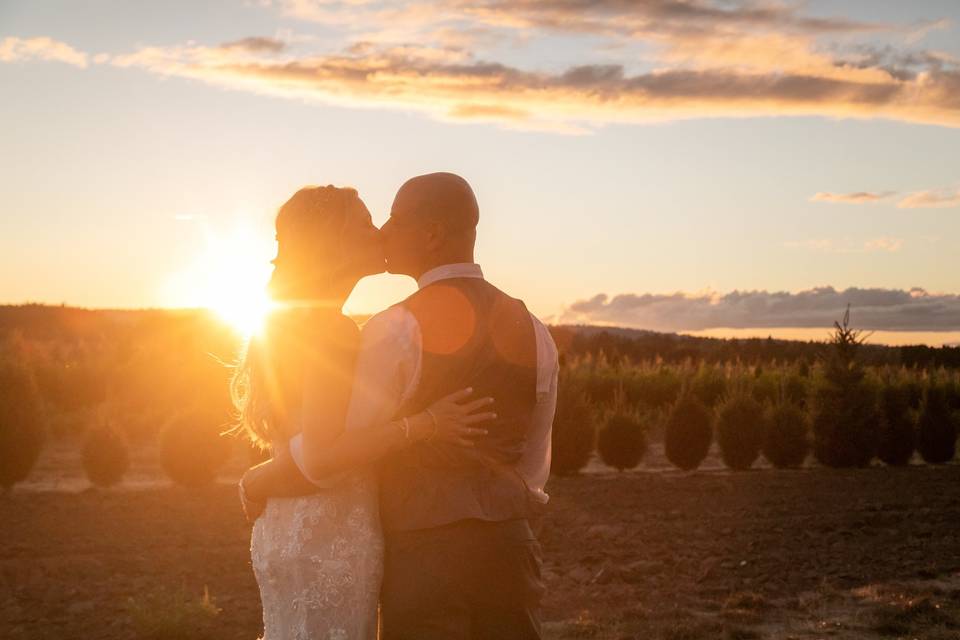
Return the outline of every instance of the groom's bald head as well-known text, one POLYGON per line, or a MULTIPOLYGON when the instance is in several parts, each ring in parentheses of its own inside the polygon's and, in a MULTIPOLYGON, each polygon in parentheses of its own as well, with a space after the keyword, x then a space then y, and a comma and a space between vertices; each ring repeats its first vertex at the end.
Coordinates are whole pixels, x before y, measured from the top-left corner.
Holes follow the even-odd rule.
POLYGON ((479 209, 474 192, 465 179, 452 173, 440 172, 414 177, 403 184, 397 193, 391 211, 390 220, 382 227, 388 271, 416 277, 435 266, 458 262, 472 262, 479 214, 479 209))
POLYGON ((416 215, 439 222, 452 230, 472 229, 477 226, 479 219, 479 208, 472 187, 461 177, 453 173, 439 172, 414 177, 403 184, 397 193, 393 207, 393 211, 401 210, 408 211, 416 215))

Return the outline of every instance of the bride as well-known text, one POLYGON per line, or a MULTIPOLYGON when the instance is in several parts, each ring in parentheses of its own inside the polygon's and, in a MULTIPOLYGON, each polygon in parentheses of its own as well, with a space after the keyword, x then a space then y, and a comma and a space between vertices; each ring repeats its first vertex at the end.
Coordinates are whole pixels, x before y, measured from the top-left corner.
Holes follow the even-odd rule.
MULTIPOLYGON (((278 306, 261 333, 250 341, 230 386, 239 417, 238 427, 255 445, 271 449, 275 457, 289 456, 287 442, 299 432, 313 450, 325 450, 331 471, 323 488, 302 478, 277 478, 272 484, 285 487, 288 496, 257 503, 247 497, 243 480, 240 485, 241 498, 249 518, 255 518, 251 541, 251 556, 263 607, 264 640, 375 640, 384 548, 378 515, 376 478, 370 463, 411 443, 428 439, 466 446, 485 430, 473 426, 494 416, 480 411, 492 401, 488 398, 466 402, 470 389, 448 396, 417 416, 364 429, 344 430, 359 339, 359 327, 340 310, 360 278, 384 271, 382 249, 370 214, 355 190, 329 186, 303 188, 281 207, 276 218, 277 254, 269 289, 278 306)), ((269 473, 287 466, 263 464, 247 473, 269 473)))

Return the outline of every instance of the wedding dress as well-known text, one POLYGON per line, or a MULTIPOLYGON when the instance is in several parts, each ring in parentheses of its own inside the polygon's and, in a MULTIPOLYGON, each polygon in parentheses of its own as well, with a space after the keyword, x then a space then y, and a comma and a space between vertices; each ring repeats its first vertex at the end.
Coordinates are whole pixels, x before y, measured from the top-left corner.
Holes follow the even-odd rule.
POLYGON ((377 640, 377 609, 383 569, 383 539, 378 516, 376 479, 371 471, 358 471, 345 474, 333 485, 312 495, 292 498, 270 498, 264 512, 254 525, 251 540, 252 565, 260 588, 263 612, 264 640, 377 640))

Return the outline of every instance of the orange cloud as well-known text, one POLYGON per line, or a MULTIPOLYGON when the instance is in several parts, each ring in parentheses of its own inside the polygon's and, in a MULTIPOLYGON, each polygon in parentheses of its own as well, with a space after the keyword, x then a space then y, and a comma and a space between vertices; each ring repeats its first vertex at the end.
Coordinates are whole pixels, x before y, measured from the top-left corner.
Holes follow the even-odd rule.
POLYGON ((804 241, 792 241, 784 243, 784 246, 791 248, 799 248, 817 252, 847 254, 881 252, 898 252, 903 248, 904 240, 899 238, 887 237, 877 237, 858 242, 853 242, 849 240, 837 241, 830 238, 813 239, 804 241))
POLYGON ((854 204, 871 204, 883 201, 897 194, 891 191, 884 191, 882 192, 863 192, 845 193, 841 194, 826 192, 818 192, 809 199, 814 202, 824 202, 854 204))
POLYGON ((960 207, 960 189, 946 189, 942 190, 921 191, 910 194, 898 203, 897 207, 906 209, 921 208, 945 208, 960 207))
POLYGON ((37 60, 60 62, 83 68, 87 67, 87 55, 62 42, 46 37, 26 38, 8 37, 0 41, 0 62, 11 62, 37 60))

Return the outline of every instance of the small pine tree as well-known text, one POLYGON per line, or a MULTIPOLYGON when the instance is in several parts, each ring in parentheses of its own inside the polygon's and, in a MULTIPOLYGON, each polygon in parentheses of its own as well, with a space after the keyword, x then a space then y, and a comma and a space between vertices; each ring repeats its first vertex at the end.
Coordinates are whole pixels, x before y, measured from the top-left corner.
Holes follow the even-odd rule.
POLYGON ((605 464, 620 471, 634 468, 639 464, 647 450, 646 432, 635 414, 621 409, 615 411, 607 418, 604 428, 600 430, 598 437, 597 448, 601 458, 605 464))
POLYGON ((14 485, 27 477, 35 464, 42 448, 44 432, 43 428, 42 405, 35 383, 28 370, 11 362, 2 362, 0 366, 0 489, 7 491, 14 485))
POLYGON ((764 414, 762 405, 746 392, 735 392, 726 398, 717 410, 716 421, 716 432, 722 458, 725 464, 732 469, 739 470, 749 469, 759 456, 765 433, 764 414))
POLYGON ((813 416, 814 454, 821 463, 831 467, 858 467, 867 466, 874 456, 877 444, 875 435, 877 418, 875 393, 865 379, 865 371, 857 358, 858 350, 864 339, 860 332, 849 328, 849 307, 844 315, 843 324, 835 323, 835 329, 831 342, 831 351, 824 364, 823 377, 815 391, 813 416))
POLYGON ((771 464, 778 468, 790 468, 802 466, 807 457, 810 447, 807 418, 805 412, 798 406, 786 401, 780 401, 769 409, 767 413, 767 428, 762 448, 763 455, 771 464))
POLYGON ((219 469, 229 456, 229 444, 226 438, 220 435, 223 423, 206 411, 193 411, 173 418, 160 433, 160 462, 163 469, 173 481, 183 486, 193 488, 212 483, 219 469))
POLYGON ((915 449, 916 443, 916 421, 910 409, 910 398, 909 391, 905 386, 894 381, 889 381, 882 389, 880 395, 878 456, 887 465, 902 466, 908 463, 915 449))
POLYGON ((949 407, 946 390, 942 384, 934 381, 926 390, 918 422, 917 448, 925 461, 932 464, 942 464, 954 459, 956 452, 957 426, 953 415, 949 407))
POLYGON ((710 410, 688 392, 682 394, 673 407, 667 419, 665 430, 665 454, 674 465, 684 470, 692 470, 697 468, 707 456, 712 438, 712 416, 710 410))
POLYGON ((81 454, 82 465, 88 478, 95 486, 108 487, 118 483, 129 469, 130 461, 127 445, 123 436, 109 425, 106 425, 89 429, 85 436, 81 454))
POLYGON ((576 474, 586 466, 594 449, 596 441, 596 431, 593 414, 582 386, 578 381, 563 376, 559 383, 556 411, 553 424, 552 437, 551 474, 562 476, 576 474))

